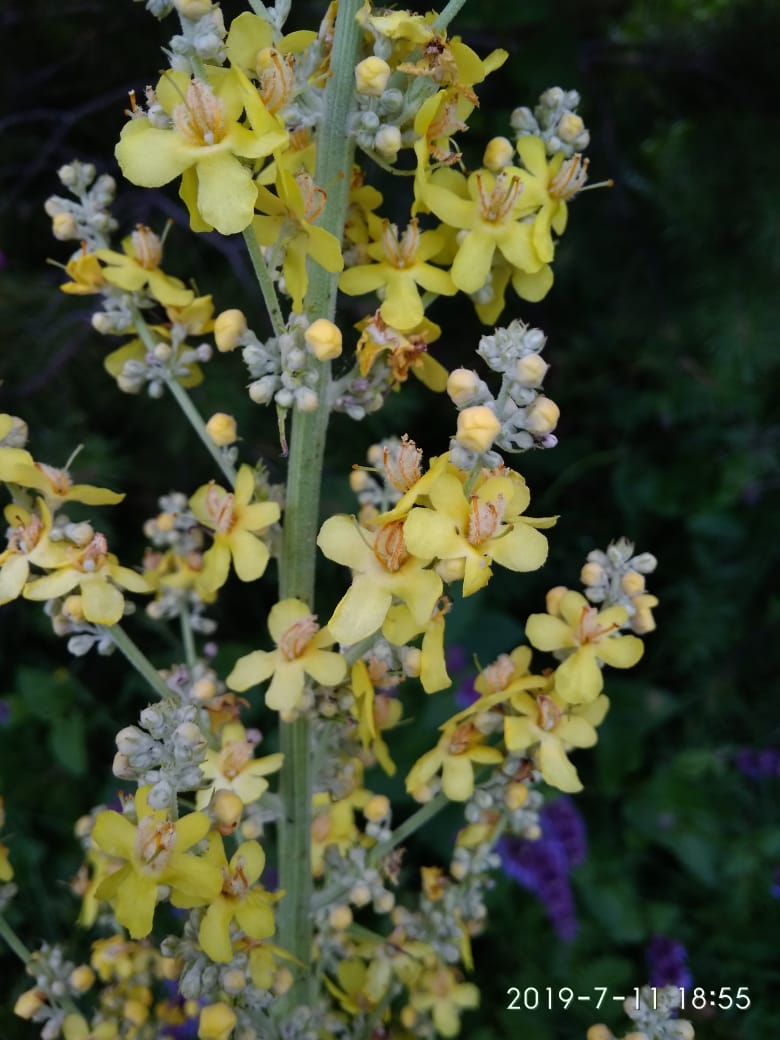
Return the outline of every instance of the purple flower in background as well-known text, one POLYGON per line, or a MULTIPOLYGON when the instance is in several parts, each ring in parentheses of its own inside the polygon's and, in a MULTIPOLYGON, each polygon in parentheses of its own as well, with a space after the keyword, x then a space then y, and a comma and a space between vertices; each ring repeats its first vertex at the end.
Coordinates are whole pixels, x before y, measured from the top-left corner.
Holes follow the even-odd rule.
POLYGON ((11 710, 9 702, 4 699, 0 699, 0 726, 6 726, 10 723, 11 710))
POLYGON ((474 677, 464 679, 458 686, 455 697, 456 705, 461 709, 469 706, 479 699, 480 695, 476 690, 474 686, 474 677))
POLYGON ((501 840, 498 849, 505 872, 520 884, 535 894, 543 904, 557 934, 565 941, 572 941, 577 931, 576 911, 569 876, 571 869, 583 862, 586 854, 586 841, 583 821, 570 799, 563 798, 545 806, 540 814, 542 836, 536 841, 510 837, 501 840))
POLYGON ((458 672, 463 670, 468 664, 468 660, 465 648, 459 644, 453 644, 446 649, 446 663, 448 672, 458 672))
POLYGON ((761 779, 774 776, 780 776, 780 751, 772 748, 759 749, 755 748, 744 748, 737 751, 734 756, 735 765, 740 772, 751 779, 761 779))
POLYGON ((650 985, 656 987, 671 986, 689 989, 693 984, 693 978, 687 963, 687 952, 683 944, 666 936, 656 935, 651 939, 646 948, 645 954, 650 974, 650 985))
POLYGON ((776 899, 780 899, 780 865, 775 870, 772 883, 769 890, 772 897, 776 899))

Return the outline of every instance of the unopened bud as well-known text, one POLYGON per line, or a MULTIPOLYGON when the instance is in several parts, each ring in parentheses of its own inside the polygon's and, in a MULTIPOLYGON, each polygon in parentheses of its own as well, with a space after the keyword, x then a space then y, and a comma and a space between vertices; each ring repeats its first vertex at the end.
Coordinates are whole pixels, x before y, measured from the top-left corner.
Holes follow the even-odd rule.
POLYGON ((319 406, 319 397, 315 390, 309 387, 298 387, 295 393, 295 404, 298 411, 305 413, 312 413, 316 411, 319 406))
POLYGON ((486 146, 483 157, 483 163, 485 167, 493 173, 497 173, 507 166, 511 164, 514 156, 514 148, 511 142, 507 138, 498 136, 491 139, 486 146))
POLYGON ((355 71, 356 89, 357 93, 377 97, 381 96, 386 87, 392 71, 388 63, 378 56, 369 56, 357 64, 355 71))
POLYGON ((288 992, 294 982, 294 978, 289 968, 282 966, 276 973, 272 987, 275 993, 280 996, 288 992))
POLYGON ((621 580, 621 588, 628 596, 635 596, 644 591, 645 587, 645 581, 644 576, 637 571, 633 570, 629 570, 623 576, 621 580))
POLYGON ((221 979, 222 985, 226 992, 233 995, 242 992, 246 985, 246 978, 243 971, 237 968, 231 968, 224 972, 221 979))
POLYGON ((569 112, 564 115, 560 120, 558 126, 558 135, 560 139, 568 144, 573 143, 585 129, 585 125, 581 117, 575 113, 569 112))
POLYGON ((380 156, 388 161, 392 162, 397 156, 402 144, 402 136, 399 128, 393 125, 385 124, 377 130, 374 141, 375 147, 380 156))
POLYGON ((600 1024, 589 1027, 586 1036, 586 1040, 614 1040, 614 1035, 606 1025, 600 1024))
POLYGON ((71 213, 63 212, 56 213, 52 220, 52 233, 54 238, 60 241, 67 241, 76 238, 78 233, 77 222, 75 218, 71 213))
POLYGON ((196 20, 202 17, 212 9, 212 5, 211 0, 174 0, 174 5, 177 10, 182 16, 192 20, 196 20))
POLYGON ((79 622, 84 620, 84 616, 82 598, 80 595, 68 595, 63 603, 62 612, 70 621, 79 622))
POLYGON ((603 583, 606 576, 604 568, 597 562, 590 561, 583 566, 580 573, 580 579, 583 584, 587 586, 597 586, 603 583))
POLYGON ((505 804, 510 811, 516 810, 522 807, 528 799, 528 789, 526 785, 522 783, 513 783, 507 786, 504 797, 505 804))
POLYGON ((349 478, 349 482, 350 488, 353 492, 358 493, 369 489, 374 484, 366 470, 356 469, 351 471, 349 478))
POLYGON ((200 1014, 198 1032, 198 1040, 228 1040, 237 1022, 237 1017, 233 1009, 223 1003, 204 1006, 200 1014))
POLYGON ((363 812, 367 819, 373 822, 377 822, 387 817, 390 811, 390 803, 388 798, 384 795, 374 795, 367 803, 363 810, 363 812))
POLYGON ((364 883, 357 883, 351 888, 349 895, 350 900, 355 906, 360 907, 367 905, 371 900, 371 893, 368 885, 364 883))
POLYGON ((240 797, 228 789, 220 789, 214 794, 211 806, 216 819, 218 828, 221 834, 226 835, 233 833, 237 826, 244 808, 244 804, 240 797))
POLYGON ((466 449, 480 453, 489 451, 495 439, 501 431, 501 423, 493 411, 486 406, 480 405, 467 408, 460 412, 458 416, 456 439, 466 449))
POLYGON ((305 331, 304 338, 311 352, 319 361, 329 361, 341 355, 342 351, 342 335, 340 329, 332 322, 324 318, 320 318, 313 322, 305 331))
POLYGON ((560 415, 560 410, 555 402, 540 394, 529 408, 526 417, 526 427, 529 432, 537 436, 542 436, 550 433, 556 428, 560 415))
POLYGON ((137 999, 130 999, 124 1002, 122 1011, 124 1020, 136 1029, 144 1024, 148 1017, 149 1012, 147 1007, 144 1003, 137 999))
POLYGON ((550 366, 536 353, 527 355, 517 360, 515 368, 515 380, 523 386, 528 387, 537 387, 541 385, 550 366))
POLYGON ((340 905, 332 908, 329 914, 329 922, 331 927, 338 931, 342 931, 349 927, 353 921, 353 916, 352 911, 348 905, 340 905))
POLYGON ((555 616, 559 614, 559 606, 564 595, 569 591, 567 587, 563 586, 555 586, 547 592, 545 601, 546 605, 546 609, 549 614, 555 616))
POLYGON ((403 669, 406 675, 412 678, 418 678, 421 672, 422 658, 422 652, 417 648, 407 648, 403 656, 403 669))
POLYGON ((247 323, 243 312, 237 309, 230 309, 220 313, 215 319, 213 332, 218 352, 230 352, 238 346, 247 329, 247 323))
POLYGON ((41 1008, 46 998, 45 991, 36 988, 32 988, 24 992, 18 997, 14 1007, 14 1014, 24 1019, 31 1019, 36 1012, 41 1008))
POLYGON ((466 405, 475 398, 481 387, 481 381, 474 371, 464 368, 457 368, 450 373, 447 383, 447 394, 456 406, 466 405))
POLYGON ((222 447, 228 446, 234 443, 237 439, 237 429, 236 420, 231 416, 225 413, 219 412, 211 416, 206 425, 206 431, 211 439, 217 446, 222 447))

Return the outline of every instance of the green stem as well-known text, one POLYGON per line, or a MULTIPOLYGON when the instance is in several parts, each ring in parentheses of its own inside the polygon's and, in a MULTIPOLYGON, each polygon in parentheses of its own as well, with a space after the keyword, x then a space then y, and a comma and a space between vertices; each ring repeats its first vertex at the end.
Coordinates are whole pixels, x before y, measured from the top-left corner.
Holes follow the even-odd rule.
MULTIPOLYGON (((177 380, 166 371, 163 375, 166 385, 184 414, 218 466, 231 485, 235 486, 236 474, 234 469, 225 459, 217 446, 207 433, 204 421, 186 391, 177 380)), ((131 304, 130 310, 133 316, 133 322, 136 332, 149 353, 154 352, 156 344, 154 337, 139 308, 131 304)))
POLYGON ((441 810, 451 803, 445 794, 441 791, 428 802, 423 805, 394 830, 386 840, 376 845, 369 854, 369 863, 375 864, 381 861, 385 856, 419 829, 441 810))
POLYGON ((24 964, 28 963, 32 957, 32 953, 25 945, 5 919, 4 915, 0 913, 0 937, 5 941, 8 946, 24 964))
POLYGON ((449 0, 442 12, 438 15, 433 24, 433 28, 437 31, 445 29, 466 3, 466 0, 449 0))
POLYGON ((181 604, 180 623, 181 637, 184 650, 186 664, 189 671, 192 672, 197 662, 197 656, 193 630, 190 621, 190 613, 188 603, 183 599, 181 604))
MULTIPOLYGON (((281 722, 280 746, 285 756, 279 784, 284 807, 280 830, 280 886, 287 894, 279 908, 280 944, 307 967, 305 975, 297 981, 284 1006, 311 1002, 313 975, 309 967, 312 959, 311 880, 311 734, 308 720, 303 717, 292 723, 281 722)), ((296 597, 313 606, 320 491, 328 417, 329 362, 321 365, 318 387, 319 408, 312 413, 293 412, 280 570, 280 598, 296 597)), ((362 0, 340 0, 330 64, 332 74, 325 89, 324 110, 328 114, 318 131, 315 181, 328 192, 320 225, 342 241, 355 146, 348 129, 353 101, 354 69, 361 33, 356 16, 362 0)), ((335 317, 338 276, 312 263, 304 310, 310 320, 335 317)))
POLYGON ((205 424, 201 416, 184 387, 173 377, 166 374, 165 379, 166 385, 192 427, 227 480, 231 487, 235 486, 237 473, 234 467, 225 458, 219 448, 207 433, 205 424))
POLYGON ((127 660, 162 699, 167 699, 173 696, 173 692, 166 684, 149 660, 119 625, 101 628, 111 639, 127 660))
POLYGON ((258 242, 252 224, 242 233, 250 258, 266 307, 275 335, 280 336, 285 332, 286 326, 276 292, 274 284, 258 242))

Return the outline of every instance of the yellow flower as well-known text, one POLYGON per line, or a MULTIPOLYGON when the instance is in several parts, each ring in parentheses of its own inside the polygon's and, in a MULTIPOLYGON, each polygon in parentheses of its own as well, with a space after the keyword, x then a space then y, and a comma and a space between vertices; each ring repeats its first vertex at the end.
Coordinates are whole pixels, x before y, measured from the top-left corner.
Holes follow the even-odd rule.
POLYGON ((72 281, 60 284, 60 290, 68 294, 79 295, 86 295, 95 294, 103 291, 106 285, 103 269, 95 254, 88 252, 86 244, 83 244, 81 253, 71 259, 65 266, 65 271, 72 281))
POLYGON ((534 247, 540 259, 546 263, 551 262, 554 254, 553 231, 560 236, 564 232, 568 220, 567 200, 573 197, 583 186, 587 178, 588 161, 578 153, 566 160, 563 153, 558 153, 548 161, 544 142, 541 138, 531 135, 524 135, 517 141, 517 150, 523 165, 530 175, 524 179, 526 201, 540 207, 533 221, 532 238, 534 247))
POLYGON ((421 633, 423 637, 420 654, 420 681, 426 693, 437 692, 450 687, 451 680, 447 673, 444 649, 445 616, 451 604, 445 596, 441 604, 437 606, 426 624, 421 626, 415 622, 408 607, 402 603, 391 606, 382 629, 385 639, 397 646, 404 646, 421 633))
POLYGON ((213 481, 197 490, 190 500, 191 511, 204 526, 214 531, 214 545, 204 554, 202 571, 198 585, 209 595, 226 583, 231 560, 239 579, 246 582, 258 579, 265 571, 270 555, 268 548, 257 535, 279 519, 280 509, 276 502, 252 502, 255 492, 255 478, 251 467, 244 465, 239 469, 234 492, 228 492, 213 481))
POLYGON ((14 504, 7 505, 4 514, 9 527, 7 548, 0 554, 0 605, 18 597, 29 577, 31 564, 43 567, 56 565, 57 557, 56 550, 48 539, 51 528, 51 515, 43 499, 38 499, 38 512, 30 512, 14 504))
POLYGON ((361 375, 366 376, 380 357, 385 361, 396 389, 407 380, 410 372, 426 386, 435 392, 443 392, 447 384, 448 370, 430 355, 427 346, 441 336, 441 328, 425 318, 418 326, 403 332, 385 323, 380 311, 359 322, 357 327, 362 333, 357 345, 356 354, 361 375))
POLYGON ((434 294, 453 295, 457 290, 449 273, 426 262, 442 250, 446 242, 444 231, 419 231, 417 218, 412 219, 400 238, 396 225, 369 215, 368 226, 374 240, 365 252, 376 262, 372 264, 361 264, 348 268, 339 279, 339 288, 349 295, 360 295, 383 288, 385 295, 380 311, 383 321, 403 332, 419 326, 425 316, 418 286, 434 294))
POLYGON ((410 771, 406 780, 406 789, 414 797, 425 790, 428 784, 441 769, 442 775, 442 790, 451 801, 466 801, 471 797, 474 787, 473 764, 498 764, 504 759, 499 749, 485 744, 485 737, 472 722, 468 721, 455 726, 448 722, 442 727, 443 733, 436 747, 419 758, 410 771))
POLYGON ((113 1040, 119 1035, 117 1025, 108 1021, 103 1021, 96 1024, 94 1029, 91 1029, 85 1018, 81 1014, 71 1013, 65 1016, 62 1025, 62 1034, 65 1040, 113 1040))
POLYGON ((254 887, 265 866, 265 853, 256 841, 243 842, 228 862, 221 837, 212 835, 204 859, 219 869, 222 880, 221 892, 210 903, 200 924, 198 939, 203 950, 211 960, 220 963, 229 963, 233 957, 233 947, 230 936, 230 926, 233 919, 246 935, 254 939, 266 939, 275 933, 275 919, 272 907, 279 897, 267 892, 260 886, 254 887))
MULTIPOLYGON (((85 546, 68 545, 63 547, 53 570, 45 576, 27 584, 24 589, 24 598, 41 601, 59 598, 79 587, 81 598, 81 606, 85 620, 96 624, 109 626, 119 623, 124 611, 124 599, 120 587, 136 593, 146 593, 151 591, 144 577, 131 569, 121 566, 114 554, 109 553, 105 536, 97 532, 85 546)), ((47 559, 47 566, 53 565, 47 559)))
POLYGON ((146 226, 140 225, 122 242, 123 254, 107 249, 98 249, 95 254, 106 265, 102 271, 105 281, 129 292, 136 292, 147 286, 151 295, 165 306, 185 306, 193 301, 194 295, 180 280, 166 274, 159 267, 162 257, 162 243, 159 237, 146 226))
POLYGON ((391 758, 385 741, 382 736, 382 730, 396 725, 402 715, 402 706, 398 698, 375 692, 374 679, 365 660, 360 659, 353 664, 351 671, 351 682, 358 736, 365 752, 370 750, 374 758, 389 777, 396 773, 396 767, 391 758))
POLYGON ((568 589, 561 597, 557 606, 557 616, 546 614, 532 614, 526 624, 526 636, 533 646, 544 651, 568 651, 568 655, 558 667, 555 674, 555 692, 565 701, 572 704, 593 701, 603 690, 603 674, 598 662, 602 661, 616 668, 629 668, 636 664, 642 656, 644 648, 642 641, 634 635, 620 635, 619 630, 627 619, 627 610, 621 606, 612 606, 601 612, 591 605, 582 594, 568 589))
POLYGON ((404 531, 409 550, 416 556, 444 561, 463 561, 463 596, 471 595, 487 584, 492 574, 491 561, 515 571, 531 571, 540 568, 547 557, 547 539, 535 527, 550 526, 555 522, 553 518, 537 519, 521 516, 531 499, 523 478, 499 476, 490 477, 467 499, 459 477, 445 472, 432 485, 429 492, 431 508, 416 507, 408 514, 404 531))
POLYGON ((451 268, 452 279, 456 287, 467 293, 476 293, 484 287, 490 276, 492 259, 498 253, 514 268, 529 275, 540 275, 545 263, 537 254, 532 241, 532 226, 523 219, 531 211, 523 195, 525 172, 515 167, 506 167, 496 175, 485 169, 475 172, 466 181, 462 175, 451 169, 438 170, 427 180, 420 180, 418 189, 422 202, 445 223, 464 232, 451 268))
POLYGON ((287 289, 293 300, 293 310, 299 314, 303 309, 303 300, 308 287, 307 256, 331 273, 340 272, 343 266, 340 244, 334 235, 315 224, 325 205, 326 192, 316 186, 310 174, 302 168, 294 175, 280 165, 276 179, 277 196, 262 185, 257 186, 257 207, 262 213, 253 220, 253 228, 258 241, 262 246, 284 248, 282 269, 287 289))
POLYGON ((353 1015, 370 1013, 384 1000, 392 981, 392 973, 389 961, 379 958, 368 963, 356 956, 339 961, 336 971, 338 985, 325 975, 325 985, 344 1010, 353 1015))
POLYGON ((196 804, 198 809, 206 808, 214 791, 231 790, 246 804, 257 801, 269 786, 265 776, 281 769, 284 756, 279 752, 258 759, 254 758, 255 743, 247 738, 246 729, 239 723, 229 723, 223 727, 221 737, 221 750, 210 749, 207 753, 205 762, 200 766, 205 779, 212 781, 209 786, 196 792, 196 804))
POLYGON ((344 680, 347 670, 346 662, 342 655, 325 649, 333 644, 334 638, 327 628, 321 628, 305 603, 297 599, 284 599, 271 609, 268 619, 268 629, 277 646, 275 652, 255 651, 239 659, 227 679, 228 687, 241 692, 273 676, 265 698, 268 707, 284 713, 292 712, 297 708, 303 695, 307 675, 323 686, 333 686, 344 680))
POLYGON ((370 531, 358 525, 357 521, 345 515, 336 515, 327 519, 320 530, 317 543, 325 556, 354 570, 352 584, 337 606, 328 624, 331 633, 341 644, 353 644, 377 631, 383 624, 394 597, 407 604, 415 621, 422 626, 429 620, 442 590, 441 580, 433 571, 424 569, 430 559, 410 554, 404 542, 403 522, 395 521, 385 524, 375 531, 370 531))
POLYGON ((123 129, 115 152, 118 162, 128 180, 144 187, 159 187, 183 174, 180 195, 188 208, 193 230, 204 231, 213 228, 226 235, 243 231, 252 221, 257 191, 251 166, 243 163, 242 159, 253 160, 267 156, 287 142, 287 134, 276 118, 267 111, 254 86, 239 69, 225 69, 209 66, 207 80, 195 79, 180 71, 166 72, 155 89, 158 101, 171 118, 171 129, 154 127, 146 117, 132 118, 123 129), (239 123, 245 111, 249 126, 239 123))
POLYGON ((98 814, 91 838, 102 851, 125 862, 124 866, 104 879, 97 890, 97 896, 110 902, 118 921, 127 928, 133 938, 142 938, 151 932, 159 885, 171 887, 171 901, 175 907, 183 899, 190 906, 208 904, 220 893, 222 881, 221 873, 215 866, 187 851, 207 835, 210 825, 207 815, 199 812, 191 813, 174 822, 166 811, 150 809, 147 798, 150 787, 142 787, 136 793, 135 804, 138 821, 137 826, 119 812, 108 810, 98 814))
POLYGON ((446 1038, 456 1036, 460 1029, 460 1015, 463 1010, 476 1008, 479 1004, 479 990, 474 984, 459 982, 455 970, 449 966, 441 965, 431 969, 426 969, 416 983, 410 999, 411 1007, 418 1011, 430 1012, 437 1032, 446 1038))
POLYGON ((126 496, 106 489, 83 484, 74 484, 67 469, 61 469, 42 463, 34 462, 28 454, 20 449, 2 449, 6 451, 20 452, 11 459, 11 464, 4 470, 0 464, 0 479, 40 491, 48 507, 54 512, 65 502, 74 501, 90 505, 118 504, 126 496))
POLYGON ((367 801, 369 796, 368 792, 358 793, 339 800, 334 800, 328 792, 316 792, 312 799, 313 811, 311 835, 312 869, 314 877, 320 877, 324 871, 325 863, 325 849, 334 844, 342 854, 357 843, 360 834, 355 823, 354 809, 367 801))
POLYGON ((553 692, 531 694, 522 690, 515 690, 510 697, 511 708, 518 714, 507 716, 504 721, 504 736, 507 750, 511 752, 528 752, 547 783, 569 794, 580 791, 582 786, 575 768, 567 757, 567 750, 572 747, 579 748, 591 747, 597 743, 596 726, 602 721, 609 707, 609 700, 603 695, 586 705, 573 707, 553 692))

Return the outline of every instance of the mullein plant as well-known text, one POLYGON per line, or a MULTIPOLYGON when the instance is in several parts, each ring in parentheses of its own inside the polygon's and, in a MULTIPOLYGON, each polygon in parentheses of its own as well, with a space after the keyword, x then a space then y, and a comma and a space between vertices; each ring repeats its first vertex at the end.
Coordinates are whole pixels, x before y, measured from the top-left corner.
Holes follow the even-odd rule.
MULTIPOLYGON (((164 265, 164 236, 141 224, 117 243, 112 178, 76 161, 58 172, 67 194, 46 202, 55 238, 78 246, 64 265, 63 292, 94 298, 93 327, 113 343, 104 365, 120 392, 172 398, 213 460, 214 478, 203 487, 165 492, 144 530, 150 544, 140 567, 119 560, 96 522, 71 522, 68 503, 114 507, 123 495, 79 482, 73 459, 60 469, 33 457, 23 420, 0 415, 0 478, 10 493, 7 548, 0 555, 0 603, 21 597, 41 603, 73 655, 119 651, 147 682, 152 702, 117 734, 114 774, 133 790, 77 821, 85 864, 72 884, 81 901, 79 924, 97 931, 89 963, 73 964, 59 945, 29 951, 0 915, 0 934, 25 962, 35 984, 20 995, 15 1010, 47 1040, 140 1040, 197 1035, 201 1040, 455 1036, 463 1013, 480 1003, 470 940, 487 928, 486 891, 506 849, 541 837, 547 792, 581 790, 575 753, 594 744, 608 707, 604 676, 639 662, 657 601, 644 586, 656 560, 623 540, 587 558, 580 591, 556 586, 525 624, 526 640, 478 670, 475 701, 456 712, 445 657, 447 615, 461 598, 481 593, 497 567, 522 574, 543 567, 556 517, 533 516, 529 487, 505 458, 556 444, 557 405, 545 394, 544 333, 516 319, 480 338, 477 369, 450 367, 427 309, 438 296, 468 295, 483 323, 494 326, 510 292, 533 303, 552 289, 554 253, 572 201, 586 185, 588 136, 574 91, 547 89, 535 109, 516 108, 506 135, 489 141, 481 164, 470 170, 458 149, 483 81, 507 60, 500 49, 483 58, 447 29, 462 0, 426 16, 350 0, 329 5, 318 28, 284 33, 290 0, 266 7, 258 0, 226 26, 220 6, 208 0, 146 0, 153 16, 179 18, 158 83, 132 99, 115 154, 126 179, 149 189, 176 182, 193 231, 243 236, 272 330, 263 339, 236 306, 223 310, 164 265), (356 512, 319 519, 319 496, 329 414, 339 410, 357 421, 378 410, 412 376, 454 404, 450 448, 436 458, 392 430, 350 477, 356 512), (250 401, 273 409, 288 470, 285 486, 272 485, 264 461, 244 456, 235 418, 221 411, 204 420, 190 395, 217 356, 240 349, 250 401), (264 583, 271 556, 279 562, 277 602, 257 624, 259 647, 217 673, 211 606, 228 582, 264 583), (376 788, 396 773, 393 729, 402 718, 401 682, 423 697, 441 695, 452 712, 404 778, 396 809, 376 788), (449 862, 429 864, 410 880, 401 868, 404 846, 439 810, 453 802, 464 812, 449 862), (154 666, 129 634, 136 596, 145 596, 148 619, 180 626, 181 650, 164 670, 154 666), (371 180, 375 168, 408 175, 408 213, 399 225, 382 215, 384 199, 371 180), (317 553, 343 566, 345 591, 328 621, 317 615, 317 553), (279 725, 278 751, 264 752, 261 733, 242 720, 246 706, 260 700, 279 725), (358 299, 365 315, 354 330, 336 319, 337 290, 358 299), (269 853, 279 876, 263 874, 269 853)), ((13 892, 13 843, 0 846, 0 892, 5 903, 13 892)), ((658 1031, 676 1014, 671 1004, 654 1013, 658 1031)))

